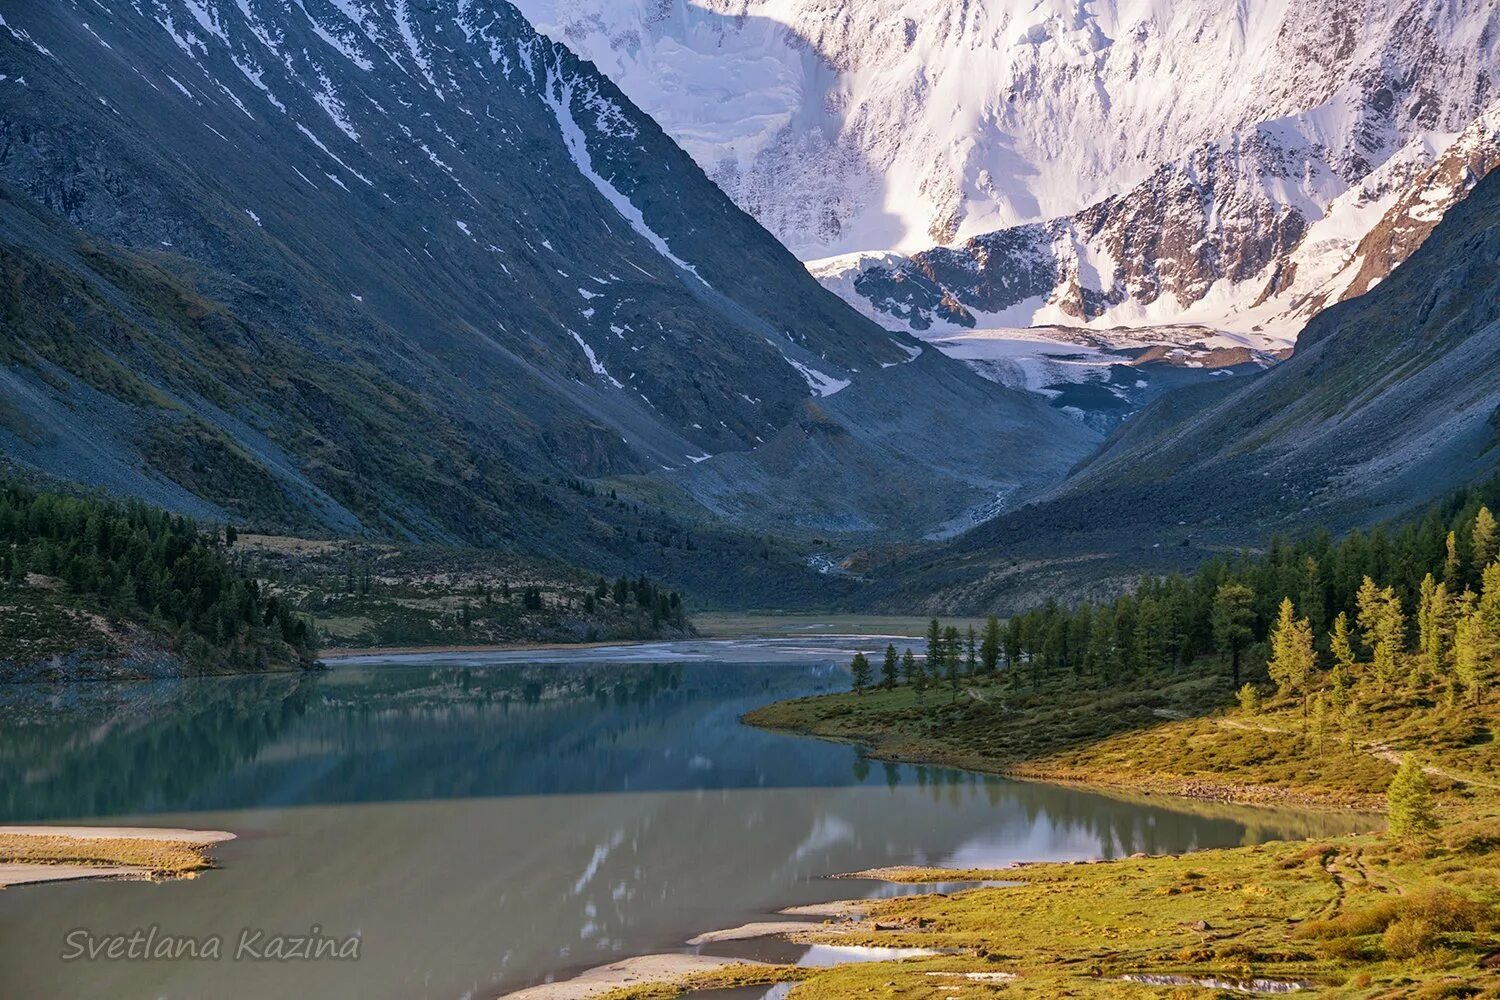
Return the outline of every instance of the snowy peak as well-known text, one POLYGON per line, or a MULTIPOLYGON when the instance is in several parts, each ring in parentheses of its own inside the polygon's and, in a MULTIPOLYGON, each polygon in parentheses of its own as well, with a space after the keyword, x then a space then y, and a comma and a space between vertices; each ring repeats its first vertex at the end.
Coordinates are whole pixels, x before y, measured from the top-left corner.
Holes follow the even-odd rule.
POLYGON ((1071 216, 985 234, 954 248, 940 247, 906 257, 867 255, 813 263, 813 273, 873 317, 929 336, 977 328, 1059 325, 1104 329, 1192 323, 1244 336, 1248 345, 1271 351, 1289 346, 1308 319, 1323 307, 1366 290, 1412 253, 1437 221, 1500 159, 1500 105, 1492 105, 1458 134, 1426 133, 1410 141, 1352 186, 1343 180, 1304 116, 1266 124, 1225 142, 1207 144, 1180 160, 1163 165, 1137 186, 1071 216))
POLYGON ((1146 180, 1158 166, 1268 122, 1305 115, 1304 137, 1346 185, 1366 175, 1419 132, 1457 132, 1496 95, 1498 13, 1485 0, 1249 0, 1112 0, 1083 6, 1064 0, 1020 6, 995 0, 863 0, 834 4, 821 0, 519 0, 531 20, 588 57, 666 127, 724 189, 803 258, 954 243, 996 229, 1070 215, 1146 180))

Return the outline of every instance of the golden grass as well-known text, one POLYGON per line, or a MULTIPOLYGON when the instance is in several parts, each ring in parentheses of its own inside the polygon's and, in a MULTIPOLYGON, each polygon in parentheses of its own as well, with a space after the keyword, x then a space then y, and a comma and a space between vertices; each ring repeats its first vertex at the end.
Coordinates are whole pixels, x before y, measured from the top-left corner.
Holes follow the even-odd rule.
POLYGON ((1348 836, 1090 864, 1039 864, 1001 871, 897 870, 886 874, 897 881, 1022 880, 1023 885, 872 902, 854 934, 839 934, 840 943, 951 949, 955 954, 898 963, 873 963, 810 971, 793 1000, 888 997, 958 1000, 993 994, 1022 997, 1228 996, 1223 985, 1259 979, 1312 984, 1324 997, 1500 997, 1500 784, 1500 705, 1457 706, 1432 690, 1369 695, 1356 728, 1312 733, 1297 703, 1279 702, 1252 718, 1227 709, 1223 668, 1209 663, 1202 674, 1101 691, 1068 679, 1035 693, 999 680, 968 679, 957 697, 944 687, 919 698, 907 688, 801 699, 765 707, 746 717, 754 724, 865 744, 878 757, 951 765, 1005 774, 1236 802, 1378 807, 1401 755, 1416 752, 1430 771, 1442 827, 1439 842, 1422 849, 1397 846, 1378 836, 1348 836), (1142 973, 1185 978, 1168 986, 1125 982, 1123 976, 1142 973), (1013 972, 1015 980, 965 980, 960 972, 1013 972))
POLYGON ((98 866, 129 866, 146 868, 159 877, 181 877, 214 866, 203 846, 171 840, 119 838, 79 838, 62 836, 6 834, 0 836, 0 864, 17 863, 98 866))

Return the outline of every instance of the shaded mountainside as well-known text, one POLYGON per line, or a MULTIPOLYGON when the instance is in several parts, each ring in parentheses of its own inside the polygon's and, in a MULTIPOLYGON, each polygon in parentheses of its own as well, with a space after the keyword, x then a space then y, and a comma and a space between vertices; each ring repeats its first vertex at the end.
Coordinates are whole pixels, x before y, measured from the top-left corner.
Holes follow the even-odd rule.
MULTIPOLYGON (((7 337, 0 341, 0 453, 17 464, 205 517, 303 531, 507 546, 614 572, 645 570, 690 587, 713 566, 681 567, 659 551, 733 528, 920 533, 982 502, 1053 481, 1098 439, 1069 420, 861 318, 810 278, 793 257, 719 191, 681 150, 588 64, 538 34, 507 4, 277 4, 153 0, 105 9, 69 2, 7 13, 0 35, 0 266, 7 337), (593 478, 652 501, 647 511, 562 485, 593 478), (914 461, 923 490, 877 488, 870 472, 914 461), (886 431, 875 424, 899 402, 902 414, 886 431)), ((742 539, 734 544, 759 559, 766 546, 742 539)))
POLYGON ((1492 174, 1448 214, 1418 251, 1371 291, 1322 312, 1302 333, 1294 357, 1223 395, 1202 386, 1167 395, 1127 423, 1063 485, 1035 504, 985 524, 886 584, 901 594, 933 594, 932 603, 959 610, 1020 601, 1020 587, 1080 596, 1079 581, 1118 582, 1128 571, 1189 566, 1216 549, 1261 544, 1274 533, 1295 533, 1323 525, 1338 532, 1392 518, 1500 467, 1500 178, 1492 174))

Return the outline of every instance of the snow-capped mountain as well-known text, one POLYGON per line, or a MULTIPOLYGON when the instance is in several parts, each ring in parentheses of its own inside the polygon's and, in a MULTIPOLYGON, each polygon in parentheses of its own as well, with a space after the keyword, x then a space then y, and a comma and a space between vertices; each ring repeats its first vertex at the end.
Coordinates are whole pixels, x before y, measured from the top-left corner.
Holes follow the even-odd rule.
POLYGON ((671 133, 724 189, 805 260, 861 251, 916 250, 1015 226, 1065 217, 1131 190, 1169 164, 1237 175, 1275 203, 1258 221, 1274 221, 1294 210, 1309 223, 1336 197, 1420 136, 1457 133, 1495 98, 1500 15, 1488 0, 1105 0, 1039 0, 1028 5, 982 0, 518 0, 532 22, 592 60, 671 133))
POLYGON ((1495 160, 1495 103, 1500 97, 1500 8, 1484 0, 1045 0, 1026 5, 978 0, 516 0, 541 29, 587 55, 669 131, 727 193, 799 255, 821 281, 877 323, 914 333, 1004 384, 1035 390, 1103 429, 1185 376, 1217 377, 1258 368, 1287 353, 1304 323, 1321 308, 1377 280, 1414 249, 1431 224, 1381 223, 1403 203, 1435 221, 1495 160))
POLYGON ((1145 182, 1071 216, 1006 229, 912 255, 858 254, 812 263, 810 268, 828 285, 880 322, 901 324, 931 337, 977 329, 1002 340, 997 332, 1045 324, 1091 328, 1119 344, 1172 342, 1160 328, 1190 324, 1208 329, 1208 343, 1274 350, 1290 347, 1304 324, 1324 307, 1367 290, 1410 254, 1447 210, 1500 161, 1500 102, 1487 108, 1457 135, 1421 132, 1352 184, 1336 173, 1322 149, 1309 141, 1307 131, 1281 122, 1199 148, 1187 157, 1161 166, 1145 182))

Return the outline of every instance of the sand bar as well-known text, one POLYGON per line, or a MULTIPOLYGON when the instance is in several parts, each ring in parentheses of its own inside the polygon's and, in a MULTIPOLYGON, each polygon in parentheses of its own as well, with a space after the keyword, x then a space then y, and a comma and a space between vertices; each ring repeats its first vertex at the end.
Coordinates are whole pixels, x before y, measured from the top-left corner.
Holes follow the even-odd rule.
POLYGON ((590 969, 573 978, 526 988, 506 995, 509 1000, 584 1000, 622 987, 640 983, 678 983, 693 975, 737 965, 761 966, 766 963, 691 954, 658 954, 633 957, 590 969))

